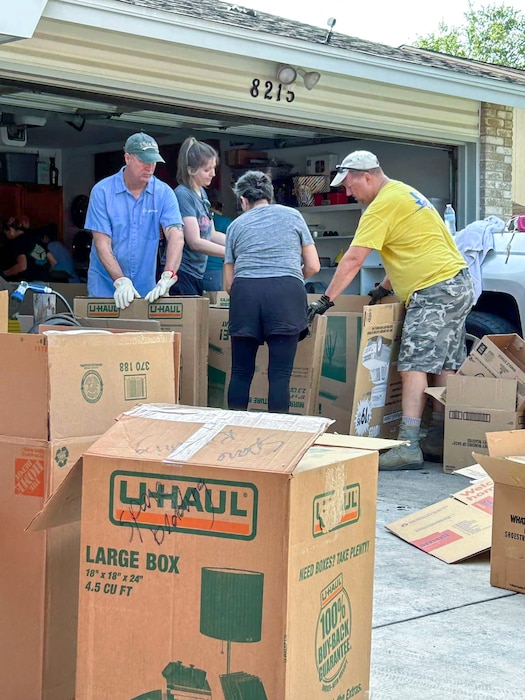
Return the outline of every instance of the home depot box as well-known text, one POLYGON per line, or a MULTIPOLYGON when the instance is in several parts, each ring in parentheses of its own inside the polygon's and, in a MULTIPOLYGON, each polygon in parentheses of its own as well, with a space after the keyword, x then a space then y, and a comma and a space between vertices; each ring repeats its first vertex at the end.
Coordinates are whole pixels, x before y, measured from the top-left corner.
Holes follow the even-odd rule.
POLYGON ((489 549, 491 544, 491 535, 493 504, 493 482, 489 477, 475 482, 466 488, 439 502, 410 514, 385 526, 389 531, 423 551, 447 563, 454 563, 473 556, 489 549))
POLYGON ((102 434, 122 411, 144 401, 159 401, 172 402, 176 400, 176 388, 175 381, 179 351, 178 337, 173 333, 85 333, 75 334, 62 332, 50 335, 16 334, 0 334, 0 434, 46 440, 102 434))
POLYGON ((185 404, 206 406, 207 400, 208 319, 209 300, 204 297, 167 297, 150 304, 145 299, 136 299, 127 309, 119 310, 116 306, 113 299, 77 298, 74 303, 75 314, 89 318, 153 319, 160 321, 162 330, 179 332, 181 337, 180 401, 185 404))
MULTIPOLYGON (((318 316, 314 322, 311 334, 298 344, 290 384, 290 412, 295 414, 310 415, 317 415, 317 405, 321 372, 321 359, 324 347, 326 328, 326 317, 318 316)), ((231 373, 231 345, 228 326, 229 310, 211 306, 209 312, 208 394, 210 407, 227 408, 227 394, 231 373)), ((250 389, 249 409, 266 411, 268 406, 268 346, 265 344, 258 349, 255 373, 250 389)))
POLYGON ((72 695, 71 677, 76 663, 76 614, 74 602, 78 597, 79 538, 80 530, 77 523, 62 526, 45 533, 29 534, 25 532, 28 522, 41 510, 50 477, 54 474, 54 485, 58 485, 83 452, 99 436, 52 441, 0 436, 0 555, 2 562, 2 574, 0 578, 0 657, 2 661, 2 697, 11 700, 68 700, 72 695), (63 606, 68 604, 67 614, 63 614, 63 606))
POLYGON ((475 463, 472 452, 488 453, 486 433, 516 428, 523 426, 523 410, 516 411, 517 380, 499 379, 477 376, 462 376, 458 374, 448 377, 446 390, 427 390, 445 405, 444 445, 443 470, 447 473, 452 473, 456 470, 475 463))
POLYGON ((146 406, 119 420, 83 457, 82 487, 76 482, 81 465, 76 465, 41 515, 40 527, 64 520, 64 503, 70 509, 82 498, 79 624, 76 700, 123 699, 170 696, 224 699, 242 697, 286 700, 367 697, 369 686, 377 453, 359 450, 318 447, 309 448, 326 423, 320 418, 175 407, 167 414, 146 406))
POLYGON ((0 332, 3 333, 7 332, 8 328, 8 291, 4 290, 0 292, 0 332))
POLYGON ((507 334, 505 335, 488 335, 483 337, 472 350, 459 370, 459 374, 500 378, 518 379, 517 399, 519 405, 525 401, 525 341, 516 334, 507 334))
POLYGON ((525 430, 492 432, 487 434, 489 455, 475 454, 474 456, 494 481, 494 511, 493 516, 490 585, 525 594, 525 430))
POLYGON ((391 437, 397 433, 401 417, 401 379, 397 369, 397 364, 404 313, 404 305, 400 303, 366 306, 363 311, 363 323, 361 338, 350 429, 350 434, 391 437))

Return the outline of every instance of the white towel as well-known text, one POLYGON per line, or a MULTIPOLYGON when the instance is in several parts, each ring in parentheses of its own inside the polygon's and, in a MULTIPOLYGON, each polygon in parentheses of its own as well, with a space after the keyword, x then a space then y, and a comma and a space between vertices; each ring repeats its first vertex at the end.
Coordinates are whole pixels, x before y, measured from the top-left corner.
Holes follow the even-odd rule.
POLYGON ((492 215, 484 219, 472 222, 456 234, 455 239, 458 248, 468 265, 469 271, 473 279, 475 296, 474 303, 476 303, 482 291, 482 287, 481 266, 488 252, 494 248, 493 234, 504 231, 505 226, 505 222, 496 216, 492 215))

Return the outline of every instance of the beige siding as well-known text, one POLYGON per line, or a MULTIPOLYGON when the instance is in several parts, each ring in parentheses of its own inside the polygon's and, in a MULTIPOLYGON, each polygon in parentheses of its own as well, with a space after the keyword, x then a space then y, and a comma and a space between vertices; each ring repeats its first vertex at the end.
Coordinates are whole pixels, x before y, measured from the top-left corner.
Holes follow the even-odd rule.
POLYGON ((232 116, 240 123, 250 123, 250 119, 276 120, 284 127, 287 122, 345 134, 363 134, 399 137, 416 141, 429 140, 450 144, 477 140, 479 132, 479 103, 472 100, 443 96, 335 74, 323 74, 320 83, 309 93, 298 80, 293 103, 264 99, 261 92, 256 98, 250 94, 253 78, 258 78, 263 86, 266 80, 274 80, 275 62, 254 58, 241 58, 233 55, 234 49, 225 37, 225 51, 221 52, 111 32, 43 18, 33 39, 0 46, 0 74, 12 78, 29 78, 42 83, 78 87, 95 94, 98 101, 104 102, 104 95, 116 95, 142 101, 149 110, 153 105, 178 106, 212 111, 232 116))

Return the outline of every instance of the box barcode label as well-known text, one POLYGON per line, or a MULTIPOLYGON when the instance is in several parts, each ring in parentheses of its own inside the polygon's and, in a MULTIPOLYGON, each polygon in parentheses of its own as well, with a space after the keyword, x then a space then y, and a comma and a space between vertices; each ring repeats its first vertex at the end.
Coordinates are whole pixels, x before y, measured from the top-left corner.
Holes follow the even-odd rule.
POLYGON ((448 415, 451 420, 458 420, 478 422, 490 423, 491 420, 490 413, 474 412, 454 410, 450 410, 448 415))
POLYGON ((146 374, 140 374, 138 375, 124 375, 124 396, 125 400, 147 399, 146 374))

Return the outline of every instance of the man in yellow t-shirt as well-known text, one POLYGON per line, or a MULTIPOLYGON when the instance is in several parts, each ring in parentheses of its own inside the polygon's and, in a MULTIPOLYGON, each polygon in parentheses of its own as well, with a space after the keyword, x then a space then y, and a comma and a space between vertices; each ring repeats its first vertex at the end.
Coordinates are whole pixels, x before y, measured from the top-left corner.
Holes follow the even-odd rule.
MULTIPOLYGON (((335 274, 324 295, 309 307, 309 319, 317 313, 324 313, 352 281, 371 251, 376 249, 381 255, 386 274, 381 284, 370 292, 373 303, 393 292, 406 306, 398 364, 402 380, 402 420, 398 438, 409 444, 395 447, 380 455, 380 470, 421 469, 424 463, 420 440, 421 419, 426 400, 429 373, 435 386, 445 386, 447 377, 458 369, 466 357, 465 321, 474 301, 473 286, 466 263, 439 214, 426 198, 411 186, 388 178, 383 171, 376 156, 368 151, 355 151, 344 159, 330 186, 344 186, 346 193, 368 207, 361 218, 353 241, 338 266, 335 274)), ((443 409, 435 402, 428 440, 435 446, 443 436, 443 409)))

